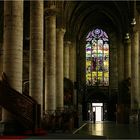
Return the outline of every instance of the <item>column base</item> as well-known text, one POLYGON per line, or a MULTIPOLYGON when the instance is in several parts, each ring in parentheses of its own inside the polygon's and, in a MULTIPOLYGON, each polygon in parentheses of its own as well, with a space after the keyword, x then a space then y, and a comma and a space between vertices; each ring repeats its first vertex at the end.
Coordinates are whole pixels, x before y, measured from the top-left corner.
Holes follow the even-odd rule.
POLYGON ((0 135, 19 135, 23 132, 23 128, 19 125, 13 122, 0 122, 0 135))

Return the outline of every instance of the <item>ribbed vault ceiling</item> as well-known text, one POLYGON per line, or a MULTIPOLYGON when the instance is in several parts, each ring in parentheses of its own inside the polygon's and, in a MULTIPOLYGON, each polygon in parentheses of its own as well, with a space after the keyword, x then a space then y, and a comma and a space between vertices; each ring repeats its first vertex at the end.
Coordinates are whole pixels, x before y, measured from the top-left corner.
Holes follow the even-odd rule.
POLYGON ((125 1, 82 1, 74 2, 76 1, 73 1, 69 2, 65 2, 65 14, 67 26, 65 27, 69 28, 68 30, 70 34, 70 35, 76 37, 77 35, 79 39, 83 37, 88 31, 92 30, 92 28, 98 27, 103 28, 107 30, 113 30, 121 34, 124 34, 129 31, 130 17, 130 7, 129 2, 125 1))
MULTIPOLYGON (((129 31, 130 26, 130 22, 132 19, 131 15, 132 11, 131 7, 132 3, 132 1, 128 2, 127 0, 123 1, 117 1, 113 0, 107 1, 97 1, 91 0, 93 1, 62 1, 64 2, 58 1, 60 4, 63 9, 62 10, 63 13, 65 18, 64 17, 64 22, 66 30, 66 35, 71 38, 71 37, 80 39, 84 37, 87 32, 88 32, 94 28, 99 27, 104 29, 108 31, 110 30, 114 30, 114 31, 119 33, 122 35, 129 31)), ((29 9, 29 1, 25 1, 24 4, 24 37, 29 36, 29 9)), ((0 23, 1 27, 2 27, 3 21, 3 2, 1 2, 0 7, 0 13, 1 19, 0 23)), ((1 30, 0 35, 2 39, 2 28, 1 30)), ((45 0, 45 4, 47 3, 45 0)))

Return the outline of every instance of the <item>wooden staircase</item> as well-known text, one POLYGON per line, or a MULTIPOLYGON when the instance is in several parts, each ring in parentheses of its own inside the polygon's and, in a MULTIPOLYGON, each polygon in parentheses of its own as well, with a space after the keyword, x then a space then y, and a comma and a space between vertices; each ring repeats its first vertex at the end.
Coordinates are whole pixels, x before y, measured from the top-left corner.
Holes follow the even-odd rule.
POLYGON ((34 130, 40 127, 40 105, 31 97, 25 94, 22 94, 10 87, 9 82, 8 84, 6 76, 3 72, 2 77, 2 81, 0 81, 0 105, 11 113, 18 122, 24 129, 25 130, 32 130, 32 132, 36 131, 34 130))

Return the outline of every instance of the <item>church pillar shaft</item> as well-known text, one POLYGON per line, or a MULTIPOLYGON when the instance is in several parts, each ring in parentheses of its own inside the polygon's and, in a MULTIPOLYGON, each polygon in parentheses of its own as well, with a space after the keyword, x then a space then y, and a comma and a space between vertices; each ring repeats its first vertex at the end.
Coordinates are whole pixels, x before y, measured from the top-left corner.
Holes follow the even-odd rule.
MULTIPOLYGON (((4 62, 3 66, 3 70, 8 78, 8 81, 11 87, 15 89, 17 91, 21 93, 22 91, 22 62, 23 44, 23 2, 22 0, 20 1, 4 1, 4 45, 3 50, 4 48, 3 56, 4 62)), ((3 121, 8 121, 13 120, 10 113, 7 111, 3 109, 2 118, 3 121)))
POLYGON ((29 90, 30 94, 41 106, 41 115, 42 117, 43 99, 43 11, 44 13, 43 1, 31 1, 30 4, 30 71, 29 76, 30 86, 29 90))
MULTIPOLYGON (((2 74, 3 70, 3 46, 2 48, 3 44, 4 43, 0 42, 0 74, 2 74)), ((0 81, 2 79, 0 75, 0 81)))
MULTIPOLYGON (((69 78, 73 83, 74 86, 74 82, 76 81, 76 47, 73 42, 72 44, 71 42, 69 49, 69 78)), ((76 106, 76 92, 74 89, 73 102, 76 106)))
POLYGON ((119 105, 122 101, 122 94, 125 94, 123 93, 122 92, 122 88, 121 84, 122 86, 122 82, 124 79, 124 48, 122 42, 120 42, 119 45, 119 47, 117 51, 118 53, 118 57, 117 55, 118 59, 118 89, 119 93, 118 94, 118 99, 117 97, 118 101, 118 103, 119 105))
POLYGON ((131 44, 129 39, 127 40, 125 40, 124 45, 124 79, 128 79, 126 78, 131 77, 131 44))
POLYGON ((134 30, 132 35, 132 39, 131 43, 132 41, 131 54, 131 109, 133 110, 137 110, 139 106, 139 32, 136 30, 134 30))
POLYGON ((46 67, 45 78, 45 89, 46 87, 45 94, 46 98, 45 103, 46 104, 45 106, 46 110, 50 111, 54 111, 56 108, 56 92, 55 94, 56 88, 56 83, 55 85, 56 79, 56 15, 57 14, 53 13, 53 9, 49 9, 48 14, 45 18, 45 25, 46 27, 45 31, 46 39, 45 37, 46 45, 45 47, 46 51, 46 64, 45 69, 46 67))
POLYGON ((59 29, 57 29, 56 40, 57 45, 56 48, 56 109, 61 110, 63 109, 64 105, 64 94, 63 96, 64 87, 63 80, 64 82, 63 69, 63 51, 64 45, 63 45, 64 43, 63 42, 65 30, 61 28, 59 29))
POLYGON ((69 49, 69 77, 72 82, 74 82, 75 78, 75 70, 74 63, 75 59, 74 52, 75 51, 74 48, 73 44, 71 42, 69 49))
POLYGON ((4 66, 4 71, 6 74, 8 78, 8 81, 11 86, 11 87, 15 89, 21 93, 22 91, 22 63, 23 43, 23 2, 22 0, 20 1, 5 1, 4 4, 4 66))
POLYGON ((69 67, 70 69, 69 64, 69 49, 71 42, 70 41, 66 41, 64 44, 64 76, 65 78, 69 78, 69 67))

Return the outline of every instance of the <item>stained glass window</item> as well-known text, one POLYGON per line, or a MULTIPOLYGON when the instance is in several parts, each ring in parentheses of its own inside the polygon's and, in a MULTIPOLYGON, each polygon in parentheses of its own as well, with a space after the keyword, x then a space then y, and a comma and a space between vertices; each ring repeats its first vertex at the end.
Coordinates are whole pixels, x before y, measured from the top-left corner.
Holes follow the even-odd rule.
POLYGON ((86 84, 89 86, 108 86, 109 84, 109 44, 108 35, 102 29, 98 29, 98 28, 89 32, 86 38, 86 84))

